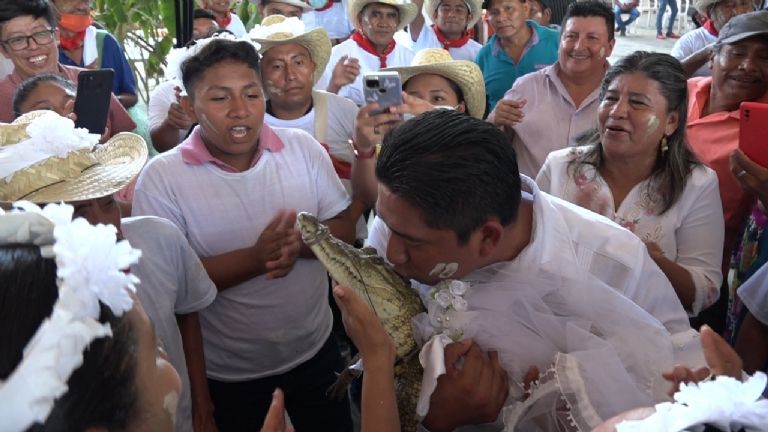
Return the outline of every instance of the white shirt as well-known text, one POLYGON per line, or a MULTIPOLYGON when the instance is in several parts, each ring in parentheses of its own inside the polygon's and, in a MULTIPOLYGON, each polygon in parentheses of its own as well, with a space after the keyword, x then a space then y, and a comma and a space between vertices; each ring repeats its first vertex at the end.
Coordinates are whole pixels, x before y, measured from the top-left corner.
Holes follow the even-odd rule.
POLYGON ((753 316, 764 325, 768 327, 768 265, 764 265, 758 270, 737 289, 736 293, 753 316))
POLYGON ((555 64, 523 76, 517 79, 510 90, 505 93, 504 98, 514 100, 525 99, 528 103, 522 108, 525 118, 513 127, 514 134, 512 142, 517 157, 519 173, 534 178, 550 152, 574 145, 576 137, 597 125, 597 117, 599 85, 577 107, 557 74, 560 65, 555 64))
MULTIPOLYGON (((168 111, 171 105, 177 101, 175 92, 175 88, 178 84, 173 81, 167 81, 160 83, 152 92, 148 104, 148 114, 149 130, 159 127, 168 116, 168 111)), ((180 129, 178 143, 182 142, 188 133, 188 130, 180 129)))
POLYGON ((182 381, 182 387, 177 414, 176 431, 185 432, 192 430, 192 413, 190 384, 180 331, 175 316, 199 311, 211 304, 216 296, 216 288, 208 276, 201 262, 177 227, 165 219, 154 217, 132 217, 121 219, 121 230, 125 238, 136 248, 142 250, 142 259, 130 270, 142 281, 137 290, 137 295, 144 309, 154 325, 158 338, 162 343, 172 365, 176 368, 182 381))
MULTIPOLYGON (((694 53, 707 46, 713 44, 717 41, 717 37, 713 35, 703 27, 684 33, 675 43, 670 54, 674 57, 681 61, 694 53)), ((711 76, 711 69, 708 61, 691 76, 711 76)))
POLYGON ((348 37, 353 32, 354 28, 348 20, 347 15, 347 0, 343 0, 340 2, 334 2, 330 8, 324 11, 320 12, 312 10, 303 13, 301 18, 305 25, 307 31, 320 27, 324 28, 327 32, 330 39, 340 39, 348 37))
POLYGON ((235 37, 239 38, 245 36, 247 33, 243 23, 239 16, 231 12, 231 20, 225 29, 233 33, 235 37))
MULTIPOLYGON (((579 268, 623 294, 657 319, 673 334, 690 330, 687 316, 668 279, 648 255, 645 244, 636 236, 604 217, 540 191, 533 180, 521 174, 523 195, 533 196, 533 230, 530 244, 504 267, 512 271, 525 272, 538 268, 556 274, 570 275, 573 268, 579 268)), ((381 219, 377 218, 369 233, 368 243, 378 251, 380 255, 386 256, 386 246, 391 233, 381 219)))
MULTIPOLYGON (((365 73, 380 71, 380 61, 378 57, 365 51, 352 39, 349 39, 344 42, 333 47, 329 62, 324 73, 314 88, 320 90, 326 90, 331 79, 333 70, 336 64, 341 57, 346 54, 351 58, 357 58, 360 65, 360 73, 357 77, 354 82, 341 88, 338 93, 339 96, 345 97, 353 101, 356 105, 361 106, 365 103, 363 91, 363 77, 365 73)), ((412 51, 401 44, 397 43, 394 49, 386 58, 386 67, 409 66, 414 55, 412 51)))
MULTIPOLYGON (((290 121, 277 118, 266 112, 264 122, 274 127, 287 128, 294 128, 303 130, 311 135, 321 143, 327 145, 331 155, 338 160, 352 164, 355 157, 350 141, 353 136, 355 119, 359 108, 348 99, 325 91, 313 90, 313 108, 302 117, 290 121), (325 115, 318 114, 321 106, 325 115)), ((357 223, 356 234, 358 239, 363 239, 367 237, 367 228, 363 217, 357 223)), ((352 196, 352 185, 350 179, 340 179, 348 194, 352 196)))
MULTIPOLYGON (((442 44, 440 43, 432 26, 425 23, 421 30, 417 39, 410 47, 414 53, 426 48, 443 48, 442 44)), ((455 48, 451 46, 448 50, 454 60, 464 60, 474 62, 478 53, 483 46, 479 43, 471 38, 463 46, 455 48)))
POLYGON ((635 185, 616 209, 610 188, 592 166, 588 166, 575 177, 568 170, 569 162, 589 147, 557 150, 549 155, 536 180, 541 190, 607 217, 632 232, 645 242, 655 242, 660 246, 666 257, 683 267, 690 273, 696 290, 691 315, 695 316, 718 299, 722 280, 721 268, 724 227, 717 175, 714 171, 702 165, 695 168, 690 174, 682 194, 671 208, 661 215, 656 214, 655 206, 649 200, 645 192, 648 184, 647 180, 635 185))
MULTIPOLYGON (((205 257, 253 246, 278 209, 292 209, 310 212, 322 220, 330 219, 346 209, 350 202, 334 170, 327 152, 310 136, 302 130, 274 128, 273 132, 284 145, 281 151, 264 151, 255 165, 244 172, 229 173, 209 162, 197 165, 185 163, 180 155, 184 144, 152 159, 141 173, 133 203, 133 213, 164 216, 180 228, 197 254, 205 257)), ((317 260, 299 258, 290 273, 282 278, 269 280, 262 275, 221 291, 214 302, 200 314, 208 377, 229 382, 249 380, 283 373, 308 360, 318 352, 330 334, 332 318, 328 300, 327 272, 317 260)), ((269 126, 262 125, 261 140, 269 133, 269 126)))

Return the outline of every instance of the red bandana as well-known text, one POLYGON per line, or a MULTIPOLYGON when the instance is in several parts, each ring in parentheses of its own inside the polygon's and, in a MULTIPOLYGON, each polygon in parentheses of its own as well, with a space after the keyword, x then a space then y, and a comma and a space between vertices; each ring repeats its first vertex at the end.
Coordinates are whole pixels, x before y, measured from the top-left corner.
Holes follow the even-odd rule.
POLYGON ((356 42, 360 48, 373 55, 378 57, 380 61, 380 68, 386 68, 387 66, 386 61, 389 54, 394 50, 396 43, 394 39, 389 42, 383 53, 379 53, 370 40, 360 32, 356 31, 351 34, 352 40, 356 42))
POLYGON ((321 12, 329 9, 333 6, 334 2, 333 0, 327 0, 327 2, 322 7, 314 9, 317 12, 321 12))
POLYGON ((60 47, 66 51, 72 51, 81 48, 83 45, 86 31, 76 33, 72 38, 66 38, 62 35, 60 35, 60 47))
POLYGON ((717 29, 716 29, 712 20, 707 20, 703 25, 703 26, 708 32, 714 36, 719 36, 719 33, 717 29))
POLYGON ((457 39, 453 40, 449 40, 440 30, 436 24, 433 24, 432 26, 438 40, 441 44, 444 49, 447 50, 450 48, 458 48, 463 46, 467 43, 470 38, 470 34, 466 31, 462 33, 462 36, 457 39))
POLYGON ((228 11, 226 15, 224 18, 220 18, 216 15, 216 21, 220 28, 225 28, 231 23, 232 19, 232 14, 228 11))

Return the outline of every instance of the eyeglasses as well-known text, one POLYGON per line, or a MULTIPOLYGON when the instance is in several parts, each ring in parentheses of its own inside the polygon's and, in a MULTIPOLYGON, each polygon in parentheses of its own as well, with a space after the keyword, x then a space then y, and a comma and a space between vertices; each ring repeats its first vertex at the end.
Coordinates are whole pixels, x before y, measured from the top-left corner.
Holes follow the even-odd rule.
POLYGON ((40 31, 27 36, 18 36, 7 39, 0 42, 11 50, 16 51, 20 51, 29 47, 29 43, 30 39, 33 39, 37 45, 48 45, 54 41, 55 29, 48 29, 46 30, 40 31))

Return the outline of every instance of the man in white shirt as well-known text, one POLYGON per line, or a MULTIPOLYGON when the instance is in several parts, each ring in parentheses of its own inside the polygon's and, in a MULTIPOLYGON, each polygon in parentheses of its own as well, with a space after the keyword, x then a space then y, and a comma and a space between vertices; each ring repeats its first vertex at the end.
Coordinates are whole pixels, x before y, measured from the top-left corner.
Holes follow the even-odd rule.
MULTIPOLYGON (((269 99, 266 106, 265 123, 274 127, 301 129, 313 136, 329 153, 337 173, 348 194, 352 194, 351 179, 351 166, 355 157, 350 141, 353 135, 355 119, 359 107, 342 96, 311 88, 323 72, 330 56, 331 45, 325 30, 318 27, 306 32, 304 24, 297 19, 273 15, 263 21, 250 32, 250 37, 261 45, 262 64, 261 75, 269 99)), ((366 238, 365 220, 359 219, 365 209, 362 203, 354 200, 350 209, 353 218, 358 219, 357 239, 366 238)))
POLYGON ((454 60, 474 61, 482 45, 471 38, 469 32, 482 16, 481 0, 424 0, 423 12, 433 20, 434 24, 426 25, 424 16, 420 14, 411 22, 407 29, 412 43, 411 48, 415 53, 425 48, 442 48, 448 50, 454 60))
MULTIPOLYGON (((434 287, 445 279, 460 280, 467 290, 450 290, 455 312, 468 311, 454 316, 480 346, 468 340, 445 347, 445 374, 438 377, 423 426, 436 431, 495 421, 509 395, 524 413, 530 408, 522 394, 512 394, 506 380, 523 381, 524 369, 508 367, 509 353, 521 346, 541 348, 542 352, 552 348, 566 357, 595 347, 572 345, 579 337, 562 342, 564 329, 548 332, 539 324, 563 311, 562 319, 574 319, 573 324, 587 330, 582 336, 628 354, 623 367, 637 371, 653 361, 652 376, 671 366, 672 358, 699 365, 701 360, 697 337, 670 283, 648 255, 642 241, 608 220, 539 191, 531 179, 517 174, 514 152, 496 128, 460 113, 438 109, 406 122, 386 136, 375 168, 379 183, 377 211, 385 226, 371 234, 372 244, 384 253, 400 275, 434 287), (511 309, 533 315, 532 327, 514 326, 517 336, 505 333, 503 320, 525 320, 511 309), (649 356, 641 349, 626 347, 626 340, 660 341, 660 350, 649 356), (627 333, 617 341, 609 334, 622 325, 627 333), (484 289, 472 290, 472 286, 494 288, 494 299, 484 289), (493 314, 499 321, 487 322, 487 314, 493 314), (519 304, 530 300, 534 311, 519 304), (582 314, 586 309, 594 310, 595 317, 582 314), (495 305, 511 305, 506 313, 495 305)), ((626 393, 630 391, 649 401, 660 397, 651 383, 631 377, 607 391, 590 415, 606 418, 637 402, 626 393)), ((559 378, 600 385, 602 365, 617 365, 612 354, 553 371, 559 378)), ((583 430, 591 430, 598 418, 586 419, 571 406, 554 408, 559 392, 555 398, 543 402, 547 421, 570 413, 583 430)), ((602 396, 587 389, 575 406, 598 401, 602 396)), ((515 414, 505 410, 503 419, 508 427, 516 425, 515 414)), ((549 391, 543 388, 531 388, 531 399, 549 391)), ((430 305, 430 322, 442 315, 430 305)))
POLYGON ((346 40, 355 29, 347 17, 348 0, 310 0, 309 4, 315 8, 304 13, 302 19, 305 23, 308 29, 320 27, 326 30, 331 40, 332 45, 337 45, 346 40))
POLYGON ((600 84, 609 65, 607 61, 615 44, 613 12, 603 3, 596 1, 576 2, 568 8, 560 38, 558 60, 555 64, 519 78, 488 117, 488 121, 502 128, 508 135, 515 149, 520 173, 535 179, 549 152, 574 145, 574 139, 595 125, 597 118, 598 96, 600 84))
POLYGON ((707 18, 706 22, 698 29, 685 33, 675 44, 670 54, 681 61, 684 69, 689 76, 711 76, 711 69, 709 63, 713 53, 712 49, 717 39, 720 30, 732 17, 750 12, 755 8, 751 0, 694 0, 693 5, 699 12, 707 18))
POLYGON ((394 36, 395 32, 402 29, 411 22, 418 13, 417 6, 408 0, 349 0, 348 19, 355 24, 356 30, 349 39, 333 48, 329 63, 320 79, 315 85, 315 89, 324 90, 345 97, 353 101, 356 105, 361 106, 365 103, 363 92, 363 74, 376 71, 388 67, 409 65, 413 57, 413 52, 395 41, 394 36))
POLYGON ((201 0, 202 7, 209 10, 215 15, 217 23, 220 28, 228 30, 238 38, 243 36, 247 33, 245 27, 239 16, 231 11, 232 5, 232 0, 201 0))

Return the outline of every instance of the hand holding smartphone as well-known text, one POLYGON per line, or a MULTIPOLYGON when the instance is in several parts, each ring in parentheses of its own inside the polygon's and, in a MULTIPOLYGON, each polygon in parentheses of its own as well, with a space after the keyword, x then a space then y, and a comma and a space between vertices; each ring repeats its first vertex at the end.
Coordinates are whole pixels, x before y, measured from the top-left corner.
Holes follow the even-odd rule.
POLYGON ((363 75, 363 92, 366 103, 371 103, 375 102, 379 104, 379 108, 371 113, 371 115, 379 114, 386 111, 393 106, 398 106, 403 104, 402 91, 402 86, 399 73, 394 71, 381 71, 377 72, 367 73, 363 75))
POLYGON ((111 98, 114 73, 113 69, 99 69, 79 72, 78 79, 77 92, 74 105, 74 112, 76 115, 76 127, 88 129, 90 133, 101 135, 105 132, 111 98))

